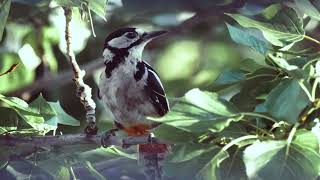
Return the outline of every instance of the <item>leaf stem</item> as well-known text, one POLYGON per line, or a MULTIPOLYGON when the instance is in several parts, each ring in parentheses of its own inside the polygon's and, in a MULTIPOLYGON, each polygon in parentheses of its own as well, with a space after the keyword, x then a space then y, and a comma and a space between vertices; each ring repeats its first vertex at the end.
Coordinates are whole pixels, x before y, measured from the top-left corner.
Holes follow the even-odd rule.
POLYGON ((273 118, 259 113, 253 112, 243 112, 239 114, 246 116, 258 117, 266 119, 271 121, 275 123, 279 122, 277 120, 273 118))
POLYGON ((93 36, 93 37, 97 37, 96 36, 95 32, 92 18, 91 13, 89 6, 88 4, 87 7, 87 12, 88 10, 90 24, 93 36))
POLYGON ((320 45, 320 41, 318 41, 318 40, 311 37, 307 35, 302 36, 305 38, 303 39, 306 39, 315 43, 319 45, 320 45))
POLYGON ((289 153, 290 145, 296 132, 299 125, 299 123, 295 123, 294 127, 292 128, 290 132, 288 137, 287 142, 286 153, 285 151, 286 157, 290 154, 289 153))
POLYGON ((251 139, 258 139, 258 136, 256 135, 245 135, 247 136, 243 136, 233 140, 222 148, 221 151, 226 151, 231 147, 236 144, 243 141, 251 139))

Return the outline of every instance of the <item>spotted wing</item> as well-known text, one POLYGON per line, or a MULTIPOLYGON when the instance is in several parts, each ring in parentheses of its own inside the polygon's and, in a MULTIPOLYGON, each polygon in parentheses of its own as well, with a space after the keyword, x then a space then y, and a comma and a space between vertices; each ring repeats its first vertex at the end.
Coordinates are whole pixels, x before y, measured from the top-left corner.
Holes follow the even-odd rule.
POLYGON ((151 68, 151 66, 144 62, 148 72, 148 75, 146 84, 145 89, 151 100, 153 105, 157 111, 160 116, 162 116, 166 114, 169 110, 169 104, 165 94, 164 89, 159 77, 155 71, 151 68))

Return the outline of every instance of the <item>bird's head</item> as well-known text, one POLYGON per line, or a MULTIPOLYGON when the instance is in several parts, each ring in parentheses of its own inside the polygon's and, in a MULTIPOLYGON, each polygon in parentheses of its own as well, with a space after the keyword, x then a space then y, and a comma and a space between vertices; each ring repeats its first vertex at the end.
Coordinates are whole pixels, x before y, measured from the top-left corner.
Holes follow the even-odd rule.
POLYGON ((109 54, 116 55, 123 55, 127 56, 130 55, 136 58, 141 58, 142 54, 142 52, 146 44, 154 38, 159 36, 165 33, 167 31, 158 31, 146 32, 141 29, 137 28, 122 28, 117 30, 112 33, 105 39, 104 50, 103 54, 105 58, 109 56, 111 55, 109 54))

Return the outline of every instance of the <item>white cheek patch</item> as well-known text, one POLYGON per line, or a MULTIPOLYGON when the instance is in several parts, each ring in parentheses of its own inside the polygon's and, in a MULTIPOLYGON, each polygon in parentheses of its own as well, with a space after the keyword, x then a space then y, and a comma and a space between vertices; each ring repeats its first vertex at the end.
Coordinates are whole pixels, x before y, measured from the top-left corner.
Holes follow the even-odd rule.
POLYGON ((140 35, 142 35, 144 32, 142 29, 136 28, 135 31, 140 35))
POLYGON ((112 46, 110 47, 119 48, 125 48, 129 47, 132 42, 127 38, 122 36, 120 37, 115 38, 108 42, 108 45, 112 46))
POLYGON ((112 60, 112 59, 114 55, 111 51, 106 48, 105 50, 104 48, 103 54, 104 60, 112 60))

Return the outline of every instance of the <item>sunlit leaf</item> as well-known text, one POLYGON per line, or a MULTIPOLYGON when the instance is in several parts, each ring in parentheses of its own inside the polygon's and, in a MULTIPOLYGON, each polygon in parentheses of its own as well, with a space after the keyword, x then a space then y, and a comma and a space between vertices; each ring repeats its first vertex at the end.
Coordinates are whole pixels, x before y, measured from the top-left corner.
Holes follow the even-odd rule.
POLYGON ((0 42, 2 39, 3 33, 6 23, 8 15, 10 10, 11 0, 5 0, 0 3, 0 42))
POLYGON ((92 0, 88 1, 89 3, 89 8, 99 16, 105 20, 106 21, 107 21, 106 18, 107 4, 107 0, 92 0))
POLYGON ((267 19, 272 19, 279 11, 280 9, 281 11, 281 5, 279 4, 273 4, 264 9, 262 13, 261 14, 267 19))
MULTIPOLYGON (((52 109, 45 99, 43 98, 41 94, 33 101, 33 102, 29 104, 29 108, 34 112, 38 113, 39 114, 44 118, 45 122, 49 121, 56 116, 56 114, 52 109)), ((50 125, 57 126, 57 124, 53 124, 49 123, 50 125)))
POLYGON ((218 95, 214 93, 200 91, 199 89, 194 89, 186 93, 184 98, 178 101, 169 113, 163 117, 154 119, 154 120, 173 127, 192 133, 203 133, 209 130, 213 132, 218 132, 222 130, 226 127, 233 121, 238 121, 240 117, 236 108, 230 103, 218 97, 218 95))
POLYGON ((289 8, 283 8, 271 19, 267 21, 263 22, 259 21, 243 16, 239 14, 227 14, 231 17, 238 22, 241 26, 249 28, 256 28, 262 31, 265 38, 273 44, 277 46, 281 46, 302 40, 304 37, 305 32, 303 28, 303 22, 302 20, 293 9, 289 8))
POLYGON ((68 180, 72 178, 71 177, 70 172, 68 167, 64 166, 59 166, 58 170, 55 175, 54 177, 56 177, 56 179, 64 180, 68 180))
POLYGON ((315 150, 315 145, 319 146, 317 138, 309 138, 313 136, 312 133, 307 131, 303 132, 298 132, 296 135, 297 140, 293 140, 289 147, 286 141, 276 141, 272 140, 266 141, 258 141, 245 149, 243 158, 246 166, 246 171, 249 179, 270 179, 279 180, 288 179, 292 180, 311 179, 315 179, 318 175, 320 164, 320 157, 319 152, 317 152, 318 146, 315 150), (286 151, 288 147, 288 155, 286 151))
POLYGON ((80 8, 83 10, 87 11, 87 9, 82 9, 88 5, 88 8, 94 12, 99 16, 105 20, 106 22, 106 20, 107 0, 54 0, 61 6, 71 6, 80 8))
POLYGON ((6 107, 14 109, 18 114, 25 122, 26 123, 36 130, 37 130, 44 133, 48 132, 48 131, 56 129, 56 126, 54 126, 47 124, 44 123, 45 121, 44 117, 38 112, 34 109, 30 108, 28 104, 24 101, 18 98, 14 97, 8 97, 0 96, 0 102, 2 102, 4 103, 4 107, 6 107))

